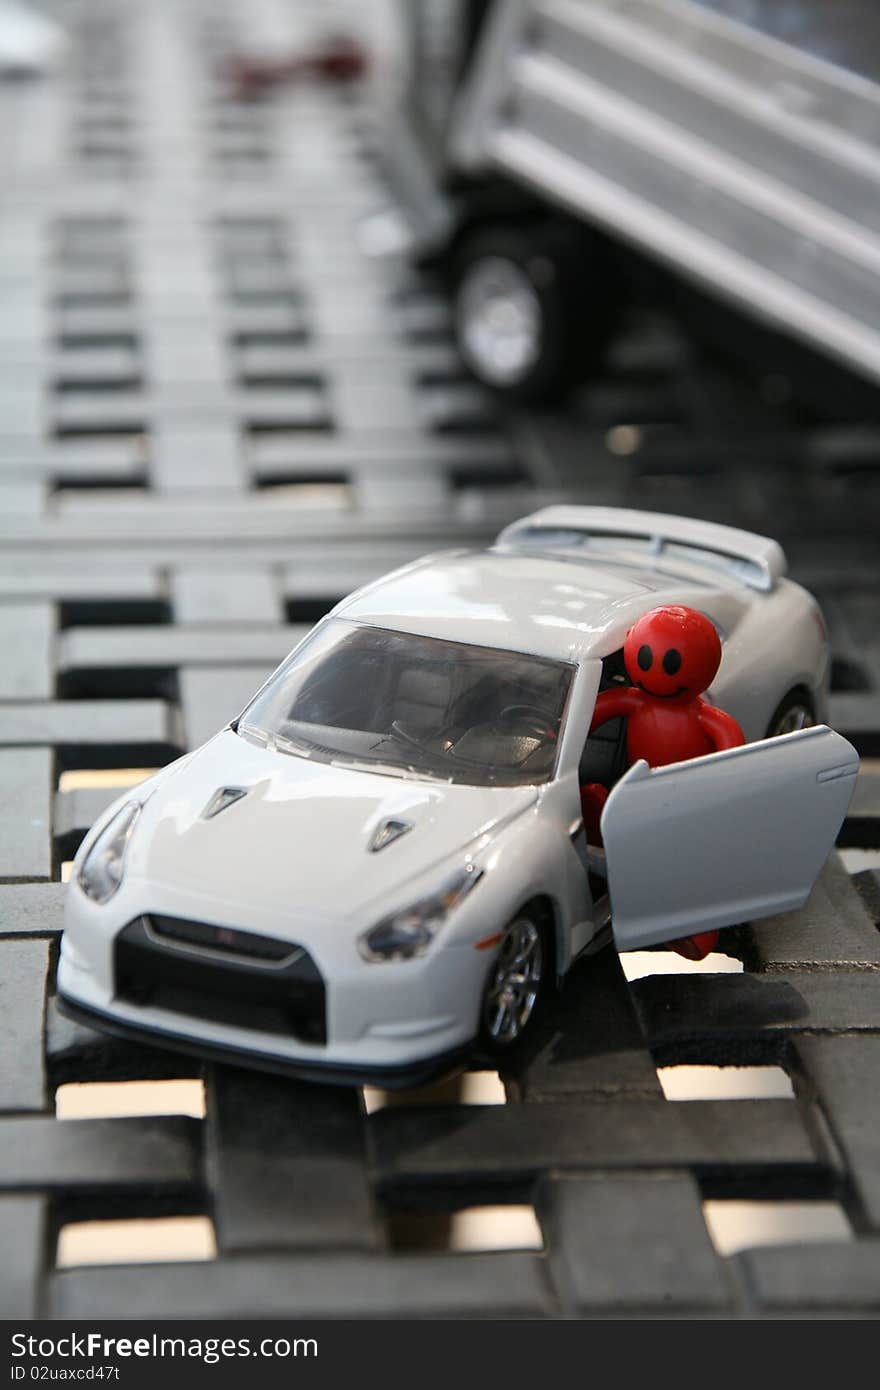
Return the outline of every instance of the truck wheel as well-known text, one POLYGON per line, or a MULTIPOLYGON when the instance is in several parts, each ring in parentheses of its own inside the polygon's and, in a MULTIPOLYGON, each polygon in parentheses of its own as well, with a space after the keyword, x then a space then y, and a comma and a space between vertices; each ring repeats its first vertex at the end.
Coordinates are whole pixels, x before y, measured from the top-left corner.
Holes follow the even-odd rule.
POLYGON ((520 1041, 533 1019, 543 998, 551 965, 545 926, 538 914, 526 907, 509 924, 504 932, 497 955, 488 975, 481 1005, 481 1042, 493 1054, 506 1053, 520 1041))
POLYGON ((612 296, 589 239, 563 227, 539 224, 514 230, 483 229, 466 238, 454 262, 454 324, 459 350, 472 373, 486 386, 511 398, 534 401, 554 398, 588 373, 606 344, 611 318, 612 296))

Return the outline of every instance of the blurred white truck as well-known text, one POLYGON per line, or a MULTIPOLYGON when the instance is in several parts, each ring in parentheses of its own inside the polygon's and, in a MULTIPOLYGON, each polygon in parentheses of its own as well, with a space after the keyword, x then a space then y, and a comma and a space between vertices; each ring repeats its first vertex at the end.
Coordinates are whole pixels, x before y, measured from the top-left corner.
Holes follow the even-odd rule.
POLYGON ((470 369, 487 384, 518 397, 543 397, 585 371, 603 344, 620 295, 609 246, 626 245, 700 291, 871 384, 880 379, 880 87, 869 58, 880 49, 877 9, 865 0, 715 0, 470 0, 409 0, 400 8, 409 33, 410 59, 406 121, 398 121, 385 150, 417 249, 443 258, 452 271, 457 339, 470 369), (837 47, 827 42, 836 18, 847 29, 837 47))

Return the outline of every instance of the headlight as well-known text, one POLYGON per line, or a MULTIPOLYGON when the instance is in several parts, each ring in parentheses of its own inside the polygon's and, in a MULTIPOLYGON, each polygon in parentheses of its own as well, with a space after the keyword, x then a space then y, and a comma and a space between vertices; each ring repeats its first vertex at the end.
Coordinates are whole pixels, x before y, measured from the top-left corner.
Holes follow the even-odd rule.
POLYGON ((77 880, 84 893, 98 904, 105 904, 118 889, 123 878, 125 854, 141 807, 138 803, 129 802, 113 817, 96 838, 78 871, 77 880))
POLYGON ((358 948, 363 959, 371 963, 393 960, 405 960, 424 954, 449 915, 478 882, 483 872, 473 864, 468 864, 448 881, 440 891, 419 901, 407 909, 391 914, 358 938, 358 948))

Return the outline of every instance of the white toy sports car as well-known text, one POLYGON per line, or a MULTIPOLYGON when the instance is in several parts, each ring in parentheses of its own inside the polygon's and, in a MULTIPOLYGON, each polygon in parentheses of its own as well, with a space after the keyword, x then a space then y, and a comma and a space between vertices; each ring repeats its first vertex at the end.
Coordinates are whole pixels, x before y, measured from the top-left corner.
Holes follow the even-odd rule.
POLYGON ((846 812, 859 762, 852 745, 825 726, 829 661, 824 624, 813 598, 783 577, 785 559, 777 543, 745 532, 675 517, 588 507, 553 507, 508 527, 491 550, 435 555, 403 568, 344 600, 310 632, 234 723, 113 805, 80 846, 67 899, 59 978, 61 1007, 90 1024, 170 1046, 315 1077, 413 1085, 462 1058, 477 1040, 501 1053, 519 1043, 547 986, 562 980, 574 959, 609 940, 609 916, 618 950, 642 947, 791 909, 805 901, 846 812), (597 691, 627 682, 620 656, 628 628, 660 604, 685 604, 712 618, 725 653, 709 698, 739 721, 749 743, 668 766, 627 765, 620 719, 589 733, 597 691), (612 788, 601 816, 602 849, 586 842, 579 791, 584 781, 612 788))

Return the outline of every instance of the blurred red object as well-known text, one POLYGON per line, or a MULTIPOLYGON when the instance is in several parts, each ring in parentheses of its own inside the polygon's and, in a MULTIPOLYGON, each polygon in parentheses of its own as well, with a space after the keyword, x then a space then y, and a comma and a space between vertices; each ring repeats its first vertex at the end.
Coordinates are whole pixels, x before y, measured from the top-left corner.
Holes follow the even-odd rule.
POLYGON ((266 59, 244 54, 233 54, 223 63, 223 75, 232 85, 238 98, 246 99, 258 96, 271 87, 305 76, 310 76, 331 82, 349 82, 362 77, 369 68, 368 52, 360 42, 349 36, 340 35, 329 37, 311 51, 274 59, 266 59))

